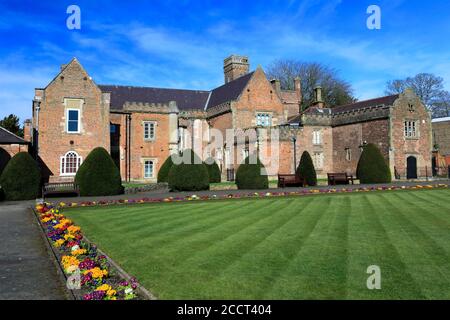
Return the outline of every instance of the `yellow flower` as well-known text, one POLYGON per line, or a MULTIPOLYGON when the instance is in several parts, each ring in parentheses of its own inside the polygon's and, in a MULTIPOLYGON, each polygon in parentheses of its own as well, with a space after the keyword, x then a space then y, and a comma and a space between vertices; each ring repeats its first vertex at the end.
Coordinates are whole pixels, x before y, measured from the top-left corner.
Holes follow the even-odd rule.
POLYGON ((67 240, 75 238, 74 235, 70 234, 65 234, 64 237, 65 240, 67 240))
POLYGON ((85 275, 89 273, 91 273, 91 276, 94 278, 102 278, 107 276, 108 275, 108 271, 106 270, 102 270, 98 267, 94 267, 96 268, 90 269, 85 271, 84 274, 85 275))
POLYGON ((56 241, 55 242, 55 247, 59 247, 65 243, 65 240, 61 239, 60 239, 56 241))
POLYGON ((73 226, 68 227, 67 231, 72 234, 75 233, 76 233, 80 231, 80 227, 72 225, 73 226))
POLYGON ((85 249, 79 249, 72 251, 72 255, 75 256, 81 255, 86 253, 88 251, 85 249))
POLYGON ((66 271, 72 266, 74 266, 79 267, 77 266, 81 263, 80 262, 76 257, 72 256, 63 256, 62 258, 62 262, 63 266, 66 271))
POLYGON ((110 296, 110 297, 115 295, 116 294, 116 290, 111 289, 107 291, 107 295, 110 296))
POLYGON ((95 289, 95 291, 106 291, 108 292, 112 290, 113 291, 111 286, 107 284, 104 284, 100 286, 95 289))

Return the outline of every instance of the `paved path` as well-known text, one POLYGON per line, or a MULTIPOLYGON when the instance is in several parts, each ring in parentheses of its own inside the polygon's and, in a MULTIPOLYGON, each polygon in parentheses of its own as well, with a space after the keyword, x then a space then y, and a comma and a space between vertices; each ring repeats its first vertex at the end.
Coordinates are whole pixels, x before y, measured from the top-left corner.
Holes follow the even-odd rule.
POLYGON ((33 214, 29 209, 33 202, 0 203, 0 300, 13 299, 31 299, 35 300, 62 299, 67 299, 66 292, 61 279, 57 273, 56 267, 47 251, 45 243, 40 233, 40 227, 37 223, 33 214))
POLYGON ((126 194, 114 196, 94 197, 80 197, 50 198, 46 199, 47 201, 56 203, 61 202, 76 202, 109 200, 130 199, 140 199, 144 198, 153 199, 157 199, 169 197, 186 197, 194 194, 198 196, 213 195, 221 196, 231 194, 235 195, 240 194, 247 194, 255 192, 288 192, 297 191, 305 189, 328 189, 332 188, 337 189, 343 189, 341 188, 352 189, 366 187, 401 186, 410 186, 435 184, 440 183, 450 185, 450 180, 436 180, 436 181, 394 182, 388 184, 362 185, 358 184, 352 185, 324 186, 301 188, 275 188, 264 190, 219 190, 191 192, 170 192, 167 190, 160 190, 135 194, 126 194))

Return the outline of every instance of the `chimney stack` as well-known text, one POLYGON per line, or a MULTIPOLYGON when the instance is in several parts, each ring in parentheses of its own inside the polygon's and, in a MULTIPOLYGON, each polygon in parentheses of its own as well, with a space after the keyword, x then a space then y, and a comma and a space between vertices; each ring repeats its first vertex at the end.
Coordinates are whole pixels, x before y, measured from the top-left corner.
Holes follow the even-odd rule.
POLYGON ((224 71, 225 83, 232 81, 248 73, 249 71, 249 60, 247 56, 232 55, 225 59, 224 60, 224 68, 223 66, 224 71))
POLYGON ((322 97, 322 87, 320 86, 316 86, 314 89, 315 94, 315 98, 314 105, 315 106, 319 108, 323 108, 324 107, 324 103, 322 97))
POLYGON ((302 100, 301 83, 301 79, 298 77, 297 76, 294 80, 294 89, 296 93, 297 100, 299 104, 299 112, 303 111, 302 110, 302 100))
POLYGON ((32 142, 32 123, 30 119, 28 119, 24 121, 23 134, 24 132, 24 140, 28 142, 32 142))
POLYGON ((279 79, 273 79, 270 81, 273 88, 276 92, 278 94, 280 94, 281 90, 281 86, 280 81, 279 79))

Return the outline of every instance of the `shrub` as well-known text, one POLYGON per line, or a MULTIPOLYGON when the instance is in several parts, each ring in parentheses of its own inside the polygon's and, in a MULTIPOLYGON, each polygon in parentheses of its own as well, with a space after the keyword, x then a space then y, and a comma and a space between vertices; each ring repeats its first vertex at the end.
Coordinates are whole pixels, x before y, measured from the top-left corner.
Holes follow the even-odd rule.
POLYGON ((221 172, 219 167, 215 160, 211 158, 208 158, 205 162, 205 164, 208 170, 209 178, 209 183, 220 183, 221 181, 221 172))
POLYGON ((0 202, 4 201, 5 199, 5 194, 3 189, 0 185, 0 202))
POLYGON ((36 162, 27 152, 19 152, 7 164, 0 178, 0 185, 4 192, 4 196, 6 200, 24 200, 35 199, 39 196, 41 179, 40 171, 36 162))
POLYGON ((371 143, 364 146, 363 151, 358 162, 357 169, 357 176, 361 183, 387 183, 391 182, 391 173, 388 165, 385 159, 376 145, 371 143))
POLYGON ((173 164, 169 172, 168 178, 169 188, 173 191, 192 191, 209 190, 209 179, 208 170, 206 166, 192 150, 186 149, 181 156, 186 160, 179 164, 173 164))
POLYGON ((157 181, 158 183, 163 182, 168 182, 168 178, 170 170, 173 165, 172 156, 169 156, 165 161, 161 167, 158 173, 157 177, 157 181))
POLYGON ((239 167, 236 173, 236 184, 239 189, 267 189, 269 184, 268 181, 268 177, 265 173, 265 168, 264 166, 256 155, 249 155, 239 167))
POLYGON ((79 185, 80 191, 80 195, 85 196, 97 196, 116 195, 122 193, 123 189, 119 170, 108 152, 104 148, 98 147, 91 151, 82 164, 76 173, 75 182, 79 185))
POLYGON ((310 155, 307 151, 304 151, 301 157, 300 162, 296 170, 296 174, 300 177, 304 178, 305 180, 306 185, 311 186, 316 186, 317 184, 317 177, 316 173, 312 159, 310 155))

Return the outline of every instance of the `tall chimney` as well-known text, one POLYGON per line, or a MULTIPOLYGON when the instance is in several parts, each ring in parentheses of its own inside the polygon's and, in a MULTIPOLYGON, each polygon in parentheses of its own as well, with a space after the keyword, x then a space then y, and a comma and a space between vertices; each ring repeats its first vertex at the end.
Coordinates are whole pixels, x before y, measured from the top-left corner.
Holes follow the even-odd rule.
POLYGON ((280 80, 278 79, 273 79, 270 81, 273 88, 276 92, 278 94, 280 94, 281 88, 280 80))
POLYGON ((298 77, 297 76, 294 80, 294 89, 296 93, 297 100, 299 105, 299 112, 303 111, 302 110, 302 100, 301 83, 301 79, 298 77))
POLYGON ((225 59, 224 60, 224 73, 225 83, 232 81, 248 73, 249 71, 249 60, 247 56, 232 55, 225 59))
POLYGON ((28 142, 32 142, 32 123, 30 119, 28 119, 24 121, 23 134, 24 132, 24 140, 28 142))
POLYGON ((322 87, 320 86, 316 86, 314 89, 315 94, 315 98, 314 105, 315 106, 319 108, 323 108, 324 107, 324 103, 322 97, 322 87))

